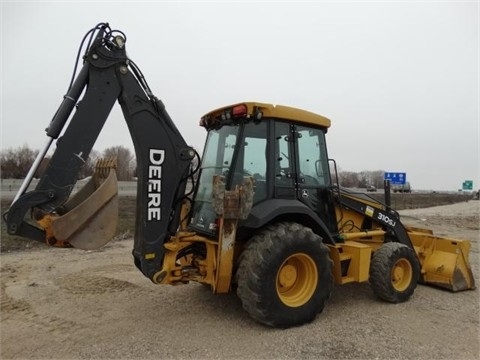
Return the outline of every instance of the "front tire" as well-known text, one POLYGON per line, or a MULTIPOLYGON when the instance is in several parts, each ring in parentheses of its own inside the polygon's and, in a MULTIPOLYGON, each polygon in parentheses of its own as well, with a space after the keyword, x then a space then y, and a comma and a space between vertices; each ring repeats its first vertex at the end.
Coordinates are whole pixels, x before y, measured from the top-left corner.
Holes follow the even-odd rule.
POLYGON ((396 303, 407 301, 413 293, 417 285, 420 273, 420 266, 416 256, 414 250, 405 245, 400 243, 390 242, 382 245, 373 255, 370 268, 369 281, 374 294, 381 299, 389 302, 396 303))
POLYGON ((321 237, 317 235, 310 229, 296 223, 279 223, 270 226, 261 231, 251 239, 242 253, 237 273, 237 294, 241 300, 244 309, 256 320, 263 324, 275 327, 290 327, 312 321, 318 313, 322 311, 331 293, 333 287, 332 264, 327 246, 323 244, 321 237))

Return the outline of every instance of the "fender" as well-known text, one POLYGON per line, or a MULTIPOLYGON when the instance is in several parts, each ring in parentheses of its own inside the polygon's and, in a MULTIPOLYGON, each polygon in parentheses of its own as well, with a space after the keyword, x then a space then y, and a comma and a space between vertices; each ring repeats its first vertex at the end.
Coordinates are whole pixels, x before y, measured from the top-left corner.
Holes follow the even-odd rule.
POLYGON ((239 223, 239 231, 240 237, 248 236, 256 229, 258 229, 278 219, 294 221, 301 223, 309 227, 316 233, 322 236, 325 243, 332 244, 336 244, 332 236, 324 222, 314 211, 298 200, 294 199, 270 199, 256 205, 251 211, 247 219, 239 223))

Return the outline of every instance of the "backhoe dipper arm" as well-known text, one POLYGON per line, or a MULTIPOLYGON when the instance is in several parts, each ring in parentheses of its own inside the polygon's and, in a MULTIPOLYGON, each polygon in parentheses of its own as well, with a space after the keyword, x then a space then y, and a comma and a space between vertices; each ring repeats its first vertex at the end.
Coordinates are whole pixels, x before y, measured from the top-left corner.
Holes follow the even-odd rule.
POLYGON ((191 160, 195 155, 195 151, 187 145, 160 101, 151 94, 139 70, 126 56, 123 36, 113 37, 108 24, 100 24, 99 32, 89 49, 82 68, 46 131, 51 139, 58 138, 73 108, 77 108, 62 136, 58 139, 56 149, 35 190, 26 193, 23 187, 4 217, 9 233, 45 242, 45 231, 24 218, 28 211, 34 209, 43 214, 53 213, 66 202, 78 178, 79 171, 85 163, 94 144, 115 102, 119 101, 133 141, 137 162, 138 185, 137 190, 136 228, 133 254, 136 264, 145 275, 150 278, 161 269, 164 249, 163 244, 178 227, 181 201, 184 196, 191 160), (78 101, 82 91, 86 91, 82 99, 78 101))

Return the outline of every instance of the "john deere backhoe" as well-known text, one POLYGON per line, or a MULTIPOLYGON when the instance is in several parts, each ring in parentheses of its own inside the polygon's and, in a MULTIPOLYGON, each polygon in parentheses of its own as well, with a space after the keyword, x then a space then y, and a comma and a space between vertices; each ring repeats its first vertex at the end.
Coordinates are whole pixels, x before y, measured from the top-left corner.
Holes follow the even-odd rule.
POLYGON ((295 108, 252 102, 239 103, 211 111, 201 118, 200 124, 208 133, 201 163, 195 170, 191 165, 196 153, 184 140, 161 102, 152 93, 139 69, 126 55, 124 34, 103 22, 88 32, 83 41, 89 39, 81 70, 74 77, 61 105, 46 130, 48 142, 38 156, 11 206, 4 216, 9 233, 59 246, 71 246, 83 249, 94 249, 106 244, 114 234, 117 215, 117 193, 114 160, 101 161, 87 186, 71 196, 72 190, 108 115, 117 99, 120 104, 135 147, 138 171, 138 185, 133 257, 135 265, 151 281, 158 284, 182 284, 194 281, 210 286, 213 292, 220 294, 235 290, 247 312, 259 322, 275 327, 288 327, 311 321, 322 311, 334 285, 355 282, 369 282, 375 294, 381 299, 394 303, 409 300, 419 281, 456 291, 475 288, 469 261, 469 241, 436 237, 430 230, 407 228, 401 223, 399 214, 388 205, 363 194, 352 193, 333 184, 325 139, 331 121, 323 116, 295 108), (56 138, 56 147, 46 170, 33 190, 28 187, 40 163, 56 138))

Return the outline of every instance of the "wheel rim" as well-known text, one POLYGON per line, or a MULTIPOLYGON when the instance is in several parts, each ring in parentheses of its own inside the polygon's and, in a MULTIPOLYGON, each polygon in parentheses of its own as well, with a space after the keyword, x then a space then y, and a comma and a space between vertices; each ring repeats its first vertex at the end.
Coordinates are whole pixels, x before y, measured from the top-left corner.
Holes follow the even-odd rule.
POLYGON ((309 301, 316 289, 318 281, 318 274, 317 267, 313 259, 309 255, 298 253, 287 258, 280 267, 277 273, 276 286, 278 295, 281 301, 286 305, 292 307, 298 307, 303 305, 309 301))
POLYGON ((394 265, 392 269, 391 275, 392 285, 396 291, 404 291, 408 288, 411 283, 413 275, 413 271, 412 267, 410 263, 407 259, 399 259, 394 265))

